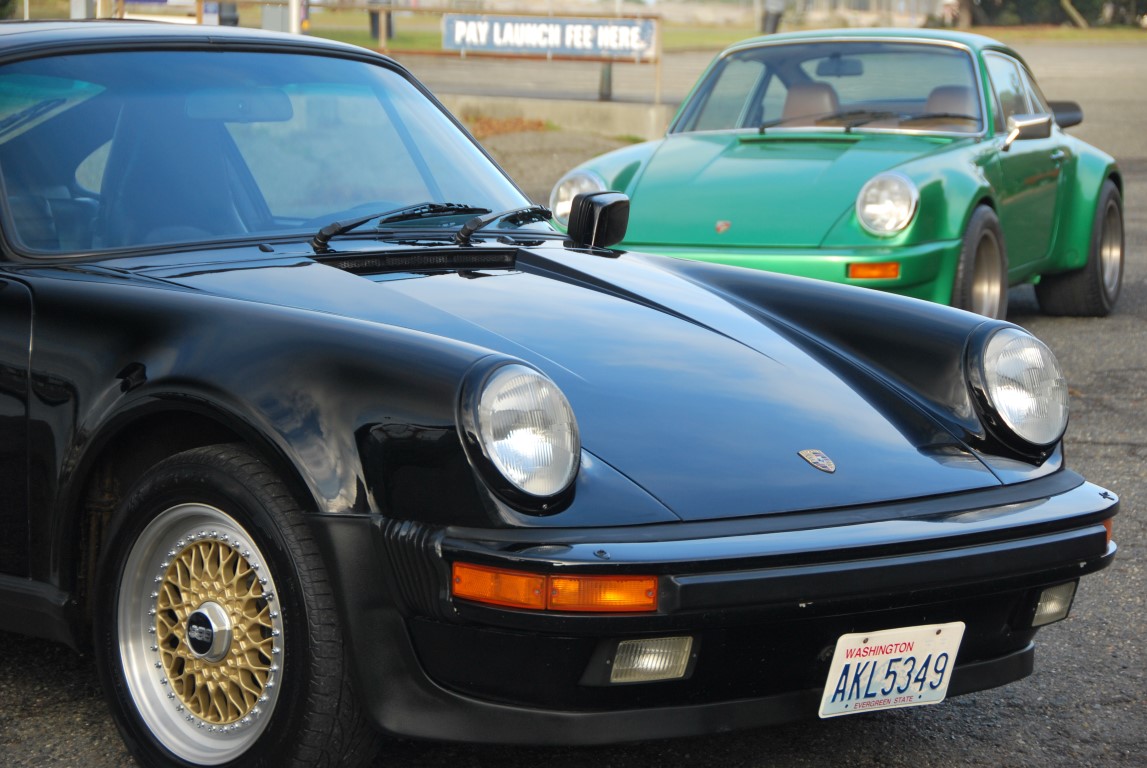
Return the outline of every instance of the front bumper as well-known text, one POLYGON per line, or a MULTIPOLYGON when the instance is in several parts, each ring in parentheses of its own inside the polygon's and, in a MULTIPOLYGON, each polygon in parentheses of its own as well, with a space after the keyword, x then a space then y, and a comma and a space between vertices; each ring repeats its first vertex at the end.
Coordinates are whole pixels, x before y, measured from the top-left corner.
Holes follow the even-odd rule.
POLYGON ((319 528, 340 601, 360 694, 378 722, 391 733, 478 742, 587 744, 698 734, 815 716, 836 639, 845 633, 955 621, 967 623, 949 693, 955 695, 1003 684, 1031 673, 1034 653, 1031 614, 1042 587, 1071 581, 1106 566, 1115 554, 1104 524, 1118 509, 1116 497, 1068 471, 1030 483, 923 502, 760 519, 586 530, 461 530, 363 517, 324 517, 319 528), (662 597, 657 614, 600 616, 513 611, 450 599, 449 566, 454 560, 546 572, 653 573, 660 579, 662 597), (594 671, 620 639, 680 635, 693 636, 696 660, 685 680, 608 686, 594 671))
POLYGON ((658 244, 624 244, 625 249, 699 261, 743 267, 877 289, 943 304, 950 304, 955 275, 962 245, 961 240, 932 242, 918 245, 847 249, 839 248, 797 248, 666 246, 658 244), (899 263, 900 273, 897 279, 855 279, 847 276, 850 264, 867 265, 887 262, 899 263))

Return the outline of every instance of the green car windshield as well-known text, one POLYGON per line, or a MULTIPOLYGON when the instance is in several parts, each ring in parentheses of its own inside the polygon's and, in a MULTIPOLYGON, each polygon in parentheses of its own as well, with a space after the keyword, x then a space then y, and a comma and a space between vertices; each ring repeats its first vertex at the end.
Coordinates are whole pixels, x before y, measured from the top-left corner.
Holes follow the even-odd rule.
POLYGON ((872 131, 905 131, 917 133, 974 134, 983 131, 981 100, 971 54, 962 48, 937 44, 889 42, 863 40, 764 45, 735 51, 718 62, 695 92, 670 132, 737 130, 757 130, 765 133, 793 130, 872 131))
POLYGON ((510 210, 528 205, 528 200, 447 115, 400 73, 379 65, 337 57, 263 52, 152 51, 46 57, 0 66, 0 165, 8 239, 27 253, 51 256, 205 241, 309 236, 330 223, 428 203, 428 214, 393 223, 392 228, 455 229, 478 212, 510 210))

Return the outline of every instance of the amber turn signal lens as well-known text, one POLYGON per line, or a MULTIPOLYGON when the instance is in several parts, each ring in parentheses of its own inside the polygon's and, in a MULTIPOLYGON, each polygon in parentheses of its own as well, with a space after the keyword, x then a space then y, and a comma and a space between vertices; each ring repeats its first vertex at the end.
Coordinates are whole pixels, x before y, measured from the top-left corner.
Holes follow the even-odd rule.
POLYGON ((656 577, 648 576, 547 575, 459 563, 453 565, 451 590, 454 597, 494 605, 531 610, 546 610, 572 612, 651 612, 657 610, 658 590, 656 577))
POLYGON ((457 597, 508 607, 541 610, 546 608, 547 588, 545 576, 517 571, 491 568, 459 563, 454 563, 452 577, 452 594, 457 597))
POLYGON ((1107 544, 1111 542, 1113 535, 1113 518, 1107 518, 1103 523, 1106 530, 1106 536, 1107 544))
POLYGON ((897 279, 900 275, 900 264, 896 262, 886 262, 884 263, 854 263, 848 265, 848 277, 852 279, 897 279))
POLYGON ((657 610, 657 581, 655 577, 637 576, 576 576, 551 576, 548 609, 559 611, 618 612, 653 611, 657 610))

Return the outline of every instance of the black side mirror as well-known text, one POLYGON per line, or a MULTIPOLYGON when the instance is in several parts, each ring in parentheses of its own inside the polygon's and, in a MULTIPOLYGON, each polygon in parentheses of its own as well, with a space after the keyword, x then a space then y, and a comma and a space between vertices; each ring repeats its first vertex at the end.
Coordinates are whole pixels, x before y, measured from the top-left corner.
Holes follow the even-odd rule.
POLYGON ((629 219, 630 201, 628 196, 619 192, 602 191, 578 194, 573 199, 568 220, 568 234, 575 243, 596 247, 607 248, 621 241, 625 236, 629 219))
POLYGON ((1063 129, 1080 124, 1083 120, 1083 112, 1081 106, 1077 103, 1073 101, 1053 101, 1048 104, 1052 110, 1056 124, 1063 129))

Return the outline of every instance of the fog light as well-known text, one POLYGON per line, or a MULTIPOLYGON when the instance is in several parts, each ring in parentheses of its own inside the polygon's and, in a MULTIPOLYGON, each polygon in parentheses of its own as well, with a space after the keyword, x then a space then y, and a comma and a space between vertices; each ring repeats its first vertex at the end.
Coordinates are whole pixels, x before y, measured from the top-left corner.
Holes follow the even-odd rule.
POLYGON ((1067 583, 1044 589, 1040 596, 1032 622, 1032 627, 1040 627, 1066 618, 1071 606, 1076 588, 1076 582, 1067 583))
POLYGON ((684 676, 688 667, 692 645, 692 636, 659 638, 627 640, 620 642, 615 653, 610 678, 610 683, 629 683, 676 679, 684 676))

